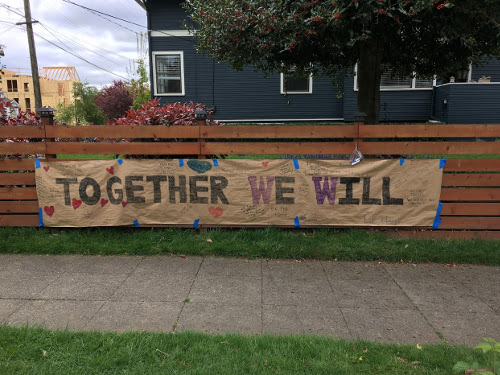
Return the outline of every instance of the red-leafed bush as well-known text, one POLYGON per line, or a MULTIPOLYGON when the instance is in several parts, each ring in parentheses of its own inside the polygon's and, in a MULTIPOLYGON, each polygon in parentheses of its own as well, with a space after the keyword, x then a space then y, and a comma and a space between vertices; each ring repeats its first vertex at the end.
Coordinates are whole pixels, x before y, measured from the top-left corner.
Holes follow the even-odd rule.
POLYGON ((96 105, 106 116, 109 121, 123 116, 126 112, 133 104, 134 98, 123 81, 114 81, 112 85, 104 87, 96 96, 94 100, 96 105))
MULTIPOLYGON (((41 126, 41 118, 33 113, 31 112, 21 112, 16 116, 10 116, 10 113, 6 109, 11 106, 11 103, 0 97, 0 126, 41 126)), ((23 138, 8 137, 10 138, 0 139, 0 142, 11 143, 18 143, 41 142, 43 139, 23 138)), ((36 157, 41 157, 44 155, 9 154, 11 155, 0 155, 0 159, 22 159, 36 157)))
MULTIPOLYGON (((137 110, 131 109, 126 112, 126 116, 108 122, 108 125, 137 126, 147 125, 170 126, 196 126, 198 123, 194 116, 197 109, 204 109, 207 113, 206 125, 219 126, 224 125, 220 122, 216 121, 212 118, 213 112, 204 105, 197 103, 178 103, 168 104, 161 106, 157 98, 145 103, 137 110)), ((124 155, 128 158, 148 159, 171 158, 177 158, 181 159, 194 157, 191 155, 124 155)), ((123 139, 120 141, 141 142, 189 142, 194 140, 176 139, 152 138, 150 139, 123 139)), ((224 156, 210 155, 208 157, 215 158, 224 156)))
POLYGON ((125 116, 108 122, 108 125, 126 125, 130 126, 151 125, 178 126, 193 126, 198 124, 195 118, 195 109, 204 109, 207 113, 206 125, 223 125, 219 122, 212 119, 213 112, 207 109, 205 105, 197 103, 177 103, 161 105, 157 99, 144 103, 139 110, 131 109, 127 111, 125 116))

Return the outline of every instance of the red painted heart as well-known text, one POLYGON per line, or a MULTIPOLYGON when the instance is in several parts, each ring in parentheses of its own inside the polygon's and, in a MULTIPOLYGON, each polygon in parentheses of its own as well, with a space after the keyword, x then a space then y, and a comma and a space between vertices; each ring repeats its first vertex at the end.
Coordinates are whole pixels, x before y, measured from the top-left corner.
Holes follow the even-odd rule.
POLYGON ((215 207, 209 207, 209 212, 213 217, 217 219, 218 218, 222 216, 224 212, 222 208, 218 207, 214 208, 215 207))
POLYGON ((114 167, 112 166, 108 168, 106 168, 106 171, 113 175, 114 175, 114 167))
POLYGON ((50 168, 50 166, 44 166, 43 168, 47 173, 50 168))
POLYGON ((52 214, 53 216, 55 210, 54 206, 45 206, 44 209, 45 213, 50 217, 52 217, 52 214))
POLYGON ((103 207, 110 201, 108 200, 103 198, 100 200, 101 206, 102 207, 103 207))
POLYGON ((129 202, 123 201, 121 203, 122 207, 125 207, 128 203, 129 202))
POLYGON ((80 207, 83 202, 81 201, 83 200, 78 200, 75 198, 73 198, 72 201, 72 205, 75 210, 79 207, 80 207))
POLYGON ((265 167, 267 167, 269 163, 268 161, 264 161, 266 162, 262 162, 262 165, 265 167))

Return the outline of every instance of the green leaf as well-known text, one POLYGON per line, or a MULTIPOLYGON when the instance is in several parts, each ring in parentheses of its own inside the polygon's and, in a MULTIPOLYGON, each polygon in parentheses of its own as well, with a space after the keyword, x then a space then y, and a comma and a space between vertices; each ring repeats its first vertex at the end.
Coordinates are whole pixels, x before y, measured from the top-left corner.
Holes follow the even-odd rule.
POLYGON ((467 363, 463 361, 459 361, 453 366, 452 371, 455 374, 462 374, 467 370, 471 368, 471 366, 467 363))
POLYGON ((478 344, 475 348, 483 351, 483 353, 486 353, 493 349, 492 348, 491 344, 485 343, 480 343, 482 344, 478 344))
POLYGON ((483 340, 490 343, 494 343, 496 342, 495 339, 486 337, 482 337, 483 340))
POLYGON ((494 347, 494 351, 496 352, 500 352, 500 343, 495 343, 494 347))

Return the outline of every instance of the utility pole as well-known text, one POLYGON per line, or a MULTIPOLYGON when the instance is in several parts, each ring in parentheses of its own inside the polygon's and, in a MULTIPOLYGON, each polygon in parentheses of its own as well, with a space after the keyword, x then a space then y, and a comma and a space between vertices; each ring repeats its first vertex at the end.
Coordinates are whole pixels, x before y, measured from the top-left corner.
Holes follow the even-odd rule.
POLYGON ((31 66, 32 75, 34 92, 35 100, 35 109, 42 108, 42 103, 41 96, 39 75, 38 68, 37 59, 34 40, 32 23, 37 21, 32 21, 31 17, 30 4, 29 0, 24 0, 24 6, 26 22, 26 26, 28 38, 31 66))

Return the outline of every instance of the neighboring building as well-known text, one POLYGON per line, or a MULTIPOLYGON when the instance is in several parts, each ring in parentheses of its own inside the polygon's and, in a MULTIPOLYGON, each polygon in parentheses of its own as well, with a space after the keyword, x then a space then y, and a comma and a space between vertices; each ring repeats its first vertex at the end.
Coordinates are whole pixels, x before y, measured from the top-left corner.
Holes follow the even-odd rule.
MULTIPOLYGON (((73 89, 74 82, 81 82, 75 67, 44 67, 40 75, 40 87, 43 107, 46 106, 55 108, 61 103, 66 106, 74 102, 73 89)), ((18 71, 4 70, 4 74, 0 76, 0 87, 13 99, 21 106, 21 110, 35 112, 35 101, 32 76, 27 74, 22 74, 18 71)))
POLYGON ((5 92, 1 90, 0 91, 0 103, 1 105, 0 116, 6 119, 17 117, 20 111, 20 105, 14 100, 5 97, 5 92))
MULTIPOLYGON (((149 42, 152 97, 159 98, 160 102, 199 102, 215 108, 217 120, 235 121, 353 121, 357 108, 357 86, 355 74, 349 75, 338 83, 338 87, 333 87, 329 77, 313 77, 298 79, 277 74, 267 78, 249 66, 239 72, 232 70, 224 63, 219 63, 195 50, 195 38, 181 26, 187 17, 180 0, 135 0, 146 10, 149 33, 149 42)), ((495 60, 482 67, 473 66, 462 82, 442 84, 434 80, 420 79, 392 79, 388 73, 382 76, 380 121, 425 121, 433 119, 451 123, 500 123, 500 61, 495 60), (491 77, 489 83, 476 82, 483 76, 491 77)))

